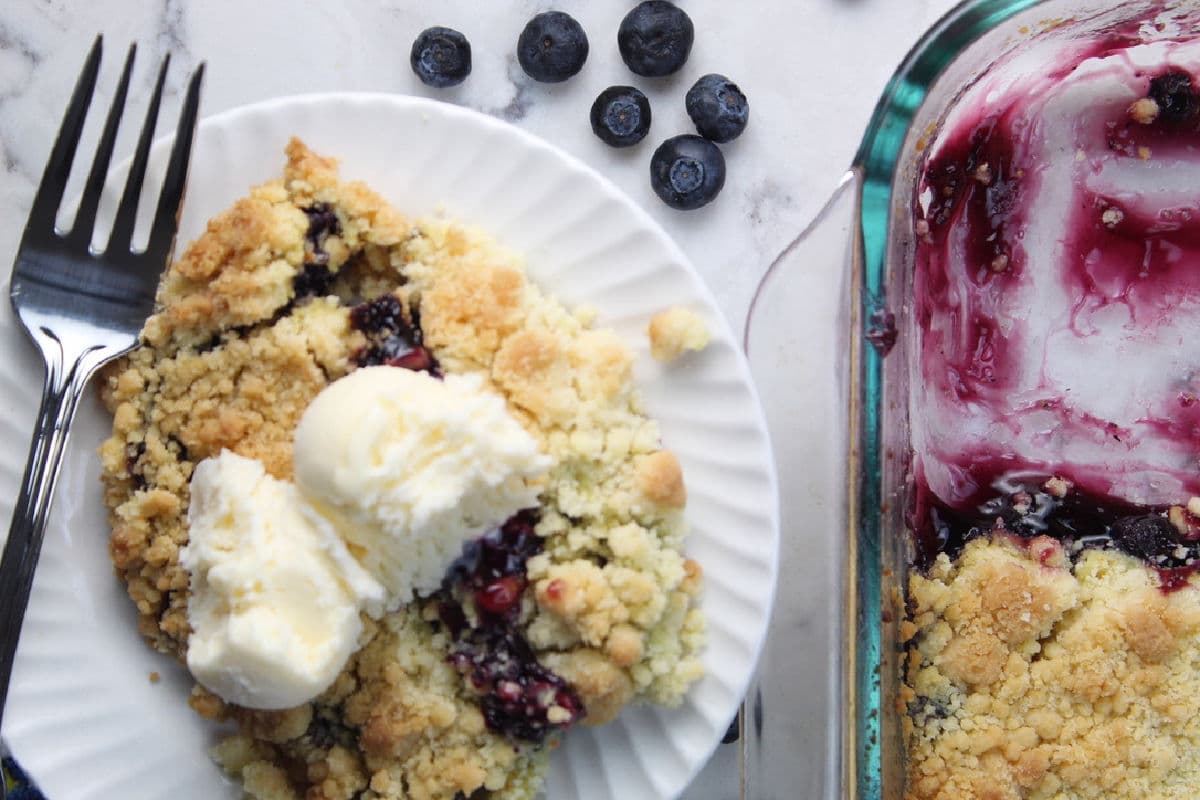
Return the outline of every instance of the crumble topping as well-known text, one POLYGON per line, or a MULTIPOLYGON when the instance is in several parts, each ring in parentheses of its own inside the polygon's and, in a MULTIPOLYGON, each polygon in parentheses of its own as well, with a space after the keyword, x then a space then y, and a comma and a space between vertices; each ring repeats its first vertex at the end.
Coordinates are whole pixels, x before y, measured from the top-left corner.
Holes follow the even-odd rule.
MULTIPOLYGON (((366 362, 480 375, 553 459, 536 526, 541 550, 528 559, 522 590, 510 610, 511 627, 541 666, 568 682, 586 708, 585 724, 601 724, 637 698, 674 705, 700 675, 705 622, 697 604, 702 581, 700 566, 683 555, 685 491, 678 460, 661 446, 658 426, 646 416, 631 381, 631 353, 612 332, 592 329, 590 310, 569 311, 526 279, 520 259, 479 232, 442 219, 408 221, 363 184, 339 182, 335 163, 292 140, 283 179, 263 184, 218 217, 169 269, 159 290, 160 310, 145 324, 142 346, 107 370, 100 391, 115 421, 101 452, 112 560, 137 608, 139 630, 154 648, 180 659, 186 657, 188 577, 177 556, 188 540, 189 479, 196 462, 226 450, 260 461, 275 478, 292 478, 292 435, 300 416, 321 389, 366 362), (395 298, 407 340, 360 324, 386 294, 395 298)), ((376 622, 363 617, 362 647, 325 694, 299 708, 268 712, 236 708, 197 686, 189 703, 206 718, 233 720, 240 731, 213 752, 251 797, 266 800, 533 798, 546 768, 546 747, 510 738, 488 724, 470 666, 460 656, 445 605, 436 595, 376 622)), ((569 723, 576 713, 554 704, 545 713, 550 725, 569 723)), ((461 612, 471 626, 488 615, 465 595, 461 612)))
POLYGON ((657 314, 651 319, 648 330, 652 355, 657 361, 668 362, 673 361, 689 351, 702 351, 710 342, 710 335, 702 318, 694 312, 681 307, 672 307, 657 314))
POLYGON ((1072 564, 1058 541, 1042 536, 1024 542, 1002 534, 969 542, 956 562, 941 553, 927 576, 913 575, 909 585, 912 613, 901 632, 908 641, 901 709, 909 755, 907 798, 947 800, 993 800, 1057 798, 1192 798, 1200 781, 1200 760, 1194 756, 1200 733, 1200 594, 1193 584, 1167 594, 1158 575, 1134 557, 1110 549, 1086 549, 1072 564))

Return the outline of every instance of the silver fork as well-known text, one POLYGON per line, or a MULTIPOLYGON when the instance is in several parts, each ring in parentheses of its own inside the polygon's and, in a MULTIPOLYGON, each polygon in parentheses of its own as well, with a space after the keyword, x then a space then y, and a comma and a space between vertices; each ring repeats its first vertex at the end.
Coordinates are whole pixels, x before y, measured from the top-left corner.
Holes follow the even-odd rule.
POLYGON ((91 247, 97 212, 129 86, 136 48, 130 47, 71 230, 57 231, 55 222, 98 76, 103 41, 98 36, 80 74, 38 189, 16 256, 10 290, 13 308, 24 329, 41 352, 45 367, 43 393, 24 475, 0 564, 0 713, 2 717, 20 631, 70 425, 85 385, 98 368, 136 346, 140 329, 154 307, 156 287, 174 243, 197 116, 203 64, 191 75, 145 251, 135 252, 131 242, 170 56, 162 62, 106 248, 100 253, 91 247))

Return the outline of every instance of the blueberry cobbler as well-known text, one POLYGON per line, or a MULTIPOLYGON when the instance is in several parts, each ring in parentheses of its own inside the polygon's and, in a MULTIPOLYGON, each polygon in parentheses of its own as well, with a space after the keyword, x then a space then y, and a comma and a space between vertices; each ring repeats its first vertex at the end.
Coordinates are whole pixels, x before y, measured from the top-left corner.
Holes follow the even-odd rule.
MULTIPOLYGON (((483 235, 443 219, 409 221, 362 184, 339 182, 335 163, 291 141, 283 178, 260 186, 219 216, 169 269, 159 290, 160 310, 145 324, 141 346, 106 372, 102 394, 115 422, 101 453, 113 562, 137 608, 139 630, 155 649, 187 663, 198 680, 189 703, 204 718, 234 722, 237 730, 213 749, 216 760, 258 800, 532 798, 541 786, 549 751, 568 727, 604 724, 634 700, 675 705, 702 673, 701 567, 683 555, 685 489, 678 459, 662 447, 657 425, 645 415, 631 381, 631 352, 613 333, 592 328, 588 310, 568 310, 528 281, 519 260, 483 235), (286 663, 270 662, 282 652, 303 654, 286 663)), ((697 346, 693 335, 667 349, 697 346)))
POLYGON ((1141 28, 1063 43, 1052 64, 1032 75, 987 74, 955 104, 926 155, 915 203, 914 310, 906 334, 913 350, 910 413, 913 438, 915 555, 901 628, 905 654, 900 702, 907 756, 906 798, 949 800, 1049 798, 1194 798, 1200 791, 1200 396, 1200 98, 1200 43, 1156 39, 1160 31, 1141 28))

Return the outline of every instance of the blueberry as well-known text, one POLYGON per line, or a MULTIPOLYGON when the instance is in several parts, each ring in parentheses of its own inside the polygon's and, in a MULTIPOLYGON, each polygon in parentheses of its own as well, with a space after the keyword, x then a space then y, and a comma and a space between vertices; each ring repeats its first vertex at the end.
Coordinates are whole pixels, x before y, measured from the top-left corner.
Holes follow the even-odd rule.
POLYGON ((404 318, 402 305, 396 295, 388 293, 380 296, 374 300, 357 305, 350 311, 350 321, 352 327, 368 335, 389 332, 410 333, 410 328, 404 318))
POLYGON ((339 218, 329 203, 317 202, 310 206, 302 209, 308 219, 308 228, 306 234, 306 240, 317 249, 328 235, 338 235, 341 231, 339 218))
POLYGON ((1163 516, 1156 514, 1146 514, 1121 518, 1111 525, 1110 534, 1113 540, 1122 551, 1146 560, 1158 558, 1169 558, 1179 545, 1178 534, 1173 525, 1163 516))
POLYGON ((699 78, 687 93, 685 101, 686 110, 701 135, 714 142, 725 143, 737 138, 744 130, 748 122, 749 108, 747 99, 738 86, 721 74, 709 74, 699 78))
POLYGON ((1200 109, 1200 101, 1193 86, 1191 77, 1188 73, 1175 71, 1153 78, 1150 82, 1149 97, 1155 101, 1159 108, 1159 118, 1169 123, 1185 123, 1192 120, 1200 109))
POLYGON ((642 92, 632 86, 611 86, 600 93, 592 106, 590 116, 592 130, 605 143, 615 147, 628 147, 640 141, 646 136, 651 124, 651 111, 648 99, 642 92))
POLYGON ((431 27, 422 32, 413 43, 410 58, 412 69, 423 83, 432 87, 443 88, 461 84, 470 73, 472 65, 470 44, 462 33, 446 27, 431 27))
POLYGON ((627 14, 620 25, 618 33, 618 48, 628 68, 636 74, 647 77, 659 77, 671 74, 680 69, 687 60, 694 41, 694 27, 689 15, 668 0, 645 0, 627 14))
POLYGON ((518 39, 517 54, 520 65, 529 76, 540 82, 554 83, 564 81, 580 71, 587 58, 589 50, 588 39, 581 25, 571 16, 561 11, 552 11, 539 14, 528 22, 518 39))
POLYGON ((296 274, 293 279, 294 294, 296 298, 311 296, 325 296, 330 295, 335 276, 327 267, 317 261, 304 264, 302 271, 296 274))
POLYGON ((653 154, 650 167, 652 188, 668 206, 681 210, 690 210, 700 208, 714 199, 724 185, 725 177, 725 161, 720 149, 714 144, 699 136, 687 134, 673 137, 663 142, 653 154))

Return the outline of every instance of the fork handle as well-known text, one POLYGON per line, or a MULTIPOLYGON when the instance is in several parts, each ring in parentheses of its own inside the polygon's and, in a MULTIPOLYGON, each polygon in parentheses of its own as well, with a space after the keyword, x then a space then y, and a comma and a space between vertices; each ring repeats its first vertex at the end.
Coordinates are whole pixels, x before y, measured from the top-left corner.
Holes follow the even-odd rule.
POLYGON ((55 347, 57 359, 48 352, 42 399, 30 447, 28 459, 6 543, 0 561, 0 721, 2 717, 22 623, 29 599, 35 568, 40 552, 54 489, 60 469, 70 426, 85 384, 97 366, 84 357, 70 364, 61 356, 61 349, 55 347))

